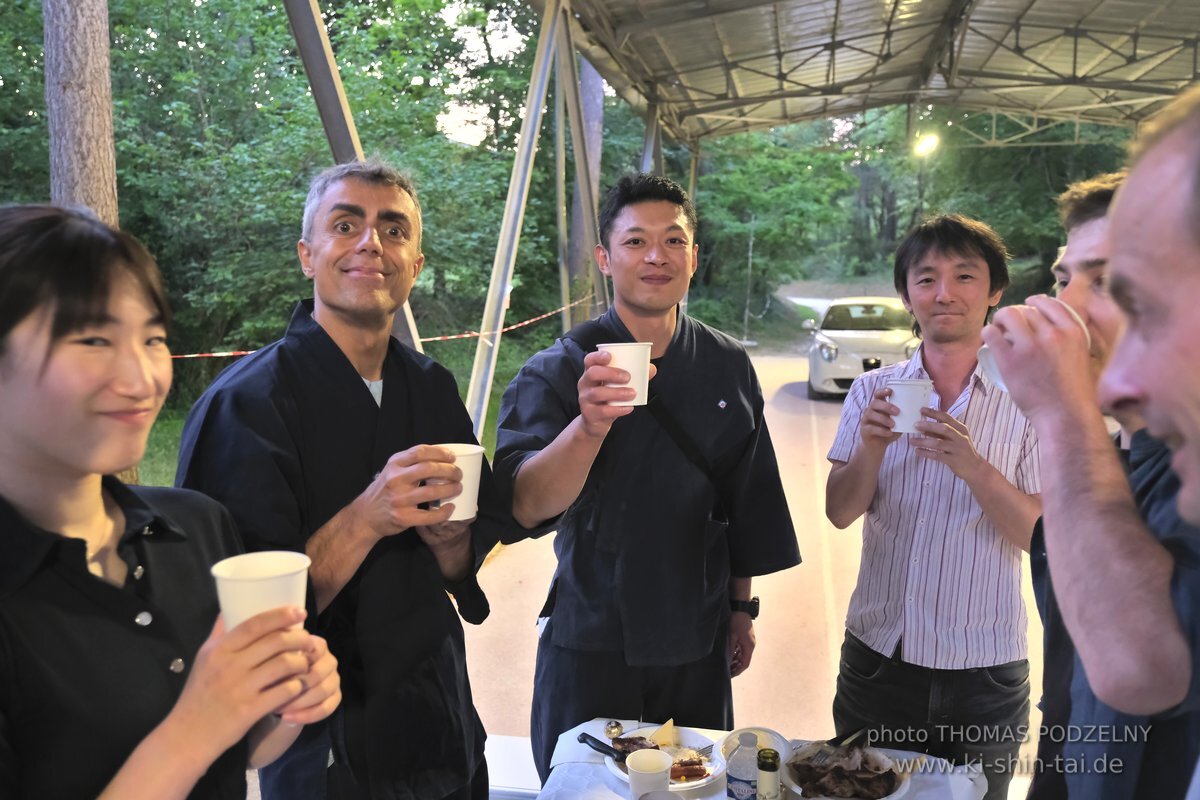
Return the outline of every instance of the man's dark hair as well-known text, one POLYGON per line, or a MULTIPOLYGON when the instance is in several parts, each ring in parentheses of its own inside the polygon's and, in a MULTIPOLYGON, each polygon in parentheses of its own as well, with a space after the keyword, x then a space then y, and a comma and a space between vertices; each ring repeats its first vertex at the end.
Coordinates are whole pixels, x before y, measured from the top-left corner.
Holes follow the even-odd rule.
POLYGON ((1125 170, 1108 173, 1071 184, 1056 200, 1061 222, 1065 231, 1069 232, 1081 225, 1106 216, 1114 195, 1123 182, 1127 174, 1125 170))
POLYGON ((631 205, 643 202, 666 201, 681 207, 693 235, 697 226, 697 215, 694 205, 684 189, 677 183, 664 177, 643 173, 635 175, 628 175, 623 177, 606 192, 599 213, 600 242, 605 248, 609 248, 609 238, 615 221, 623 209, 631 205))
MULTIPOLYGON (((894 264, 894 286, 904 301, 909 302, 907 279, 908 271, 931 251, 949 255, 982 257, 987 265, 989 276, 989 294, 1007 288, 1010 281, 1007 263, 1010 256, 1001 237, 984 222, 956 214, 946 214, 927 218, 911 229, 897 247, 894 264)), ((913 329, 914 335, 920 336, 920 327, 914 318, 913 329)))
POLYGON ((123 274, 133 280, 165 326, 171 319, 160 272, 152 256, 134 236, 109 227, 85 208, 65 208, 52 205, 17 205, 0 207, 0 353, 11 331, 23 320, 43 306, 51 312, 51 345, 66 335, 106 320, 111 288, 123 274))

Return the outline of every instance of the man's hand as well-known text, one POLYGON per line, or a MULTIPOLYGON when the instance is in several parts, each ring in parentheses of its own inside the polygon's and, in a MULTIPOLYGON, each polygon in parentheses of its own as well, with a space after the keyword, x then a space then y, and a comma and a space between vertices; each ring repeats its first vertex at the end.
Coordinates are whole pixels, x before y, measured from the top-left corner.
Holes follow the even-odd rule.
POLYGON ((1035 423, 1044 415, 1055 415, 1096 406, 1096 382, 1085 331, 1061 302, 1045 295, 1029 297, 1026 305, 1010 306, 997 311, 992 323, 984 328, 982 337, 994 354, 998 366, 1013 399, 1025 416, 1035 423))
POLYGON ((974 448, 969 431, 965 424, 946 413, 936 409, 926 407, 921 409, 921 414, 929 419, 918 421, 914 426, 921 435, 910 437, 910 443, 919 456, 945 464, 960 478, 970 484, 980 470, 989 466, 974 448))
MULTIPOLYGON (((625 370, 607 366, 611 360, 611 353, 604 351, 596 351, 586 355, 584 361, 584 372, 578 383, 578 397, 583 429, 587 435, 598 438, 605 437, 616 419, 633 412, 636 406, 608 405, 612 402, 633 400, 637 393, 632 387, 607 385, 627 383, 632 376, 625 370)), ((653 379, 657 368, 651 363, 649 376, 653 379)))
POLYGON ((446 580, 459 580, 465 577, 473 565, 473 553, 471 542, 469 521, 448 521, 443 523, 416 527, 417 533, 433 553, 446 580))
POLYGON ((893 389, 885 388, 874 392, 872 401, 864 410, 860 425, 860 436, 864 445, 873 449, 882 449, 899 439, 903 434, 894 432, 895 417, 900 413, 900 409, 888 401, 893 389))
POLYGON ((446 522, 453 511, 452 503, 436 508, 423 510, 419 505, 448 499, 462 492, 461 470, 453 464, 454 455, 447 449, 431 445, 419 445, 393 455, 372 482, 354 502, 357 516, 361 523, 379 538, 393 535, 412 527, 437 525, 446 522))
POLYGON ((728 652, 731 678, 741 674, 749 667, 756 644, 752 620, 749 614, 741 611, 736 611, 731 614, 729 623, 728 644, 728 652))

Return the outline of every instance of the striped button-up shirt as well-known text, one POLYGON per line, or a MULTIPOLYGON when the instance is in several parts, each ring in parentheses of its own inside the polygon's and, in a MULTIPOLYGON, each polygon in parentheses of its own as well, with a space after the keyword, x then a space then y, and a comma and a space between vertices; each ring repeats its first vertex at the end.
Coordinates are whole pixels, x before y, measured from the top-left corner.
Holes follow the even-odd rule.
MULTIPOLYGON (((874 650, 890 656, 902 642, 901 657, 906 662, 937 669, 961 669, 992 666, 1026 658, 1027 619, 1021 592, 1022 549, 1003 538, 982 510, 968 486, 945 465, 919 456, 906 435, 888 446, 880 470, 876 492, 864 520, 861 566, 847 615, 847 629, 874 650)), ((1036 495, 1040 490, 1038 448, 1034 430, 1009 397, 977 369, 947 413, 967 425, 975 449, 1021 492, 1036 495)), ((860 443, 860 420, 875 391, 895 379, 927 378, 920 351, 909 361, 868 372, 856 379, 846 398, 837 436, 827 457, 834 462, 847 462, 860 443)), ((942 407, 935 390, 930 406, 942 407)))

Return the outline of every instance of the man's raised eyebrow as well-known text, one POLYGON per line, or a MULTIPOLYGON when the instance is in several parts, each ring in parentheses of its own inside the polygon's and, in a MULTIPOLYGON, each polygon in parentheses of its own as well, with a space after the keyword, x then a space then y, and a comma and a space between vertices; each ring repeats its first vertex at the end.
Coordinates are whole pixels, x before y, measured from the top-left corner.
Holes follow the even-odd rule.
POLYGON ((379 218, 388 221, 402 223, 411 224, 412 220, 408 215, 400 211, 384 210, 379 213, 379 218))
POLYGON ((330 208, 330 213, 345 212, 364 219, 366 215, 364 208, 356 204, 344 203, 336 203, 330 208))

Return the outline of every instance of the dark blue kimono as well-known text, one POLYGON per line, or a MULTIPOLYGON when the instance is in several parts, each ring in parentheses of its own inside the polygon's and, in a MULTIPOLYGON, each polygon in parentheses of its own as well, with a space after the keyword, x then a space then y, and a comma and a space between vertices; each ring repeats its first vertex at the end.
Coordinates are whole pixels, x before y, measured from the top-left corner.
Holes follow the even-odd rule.
MULTIPOLYGON (((471 421, 462 404, 451 374, 432 360, 392 340, 384 365, 382 407, 378 406, 359 374, 335 343, 312 318, 312 301, 297 306, 284 337, 225 370, 193 406, 183 433, 177 483, 217 498, 233 515, 249 549, 304 550, 307 539, 360 494, 392 455, 420 443, 475 442, 471 421)), ((447 592, 454 594, 463 618, 478 624, 487 614, 487 602, 473 575, 459 585, 447 585, 430 550, 412 530, 381 540, 317 621, 316 630, 327 638, 342 677, 343 703, 329 723, 335 762, 349 767, 360 790, 378 798, 442 798, 467 785, 484 760, 484 730, 473 705, 466 667, 463 630, 447 592)), ((511 518, 509 504, 497 494, 485 460, 473 537, 477 568, 511 518)))

